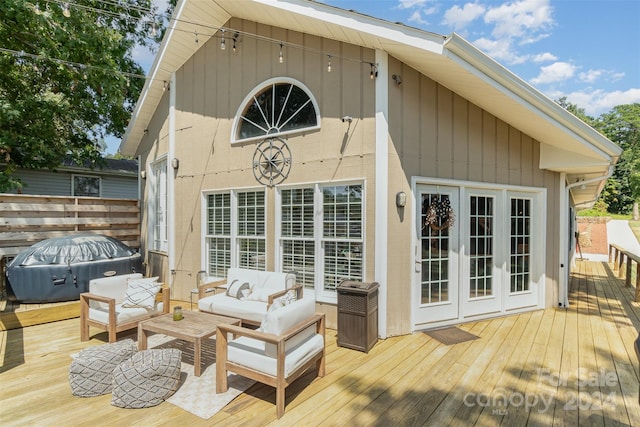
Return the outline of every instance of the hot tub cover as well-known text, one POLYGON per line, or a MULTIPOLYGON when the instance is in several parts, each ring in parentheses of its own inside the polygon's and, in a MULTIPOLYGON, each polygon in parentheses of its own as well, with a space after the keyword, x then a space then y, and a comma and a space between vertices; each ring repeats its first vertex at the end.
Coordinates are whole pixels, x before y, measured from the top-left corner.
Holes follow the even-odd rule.
POLYGON ((9 264, 6 271, 7 299, 31 303, 37 303, 78 300, 81 292, 88 292, 90 280, 101 277, 138 272, 142 272, 142 256, 122 242, 107 236, 95 234, 75 234, 41 241, 22 251, 9 264))
POLYGON ((71 264, 133 256, 137 253, 124 243, 109 236, 92 234, 82 234, 49 239, 36 243, 16 256, 10 265, 30 266, 34 265, 71 264))

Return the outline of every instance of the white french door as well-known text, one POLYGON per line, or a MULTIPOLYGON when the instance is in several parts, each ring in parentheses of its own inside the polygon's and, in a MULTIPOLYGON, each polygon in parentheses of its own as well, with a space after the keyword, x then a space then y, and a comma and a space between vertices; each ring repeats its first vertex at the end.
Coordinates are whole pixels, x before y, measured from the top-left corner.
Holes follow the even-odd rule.
POLYGON ((459 318, 458 287, 458 227, 448 227, 447 221, 456 221, 444 215, 439 215, 435 212, 449 205, 454 213, 459 210, 458 189, 453 187, 418 185, 417 198, 419 205, 417 216, 419 241, 415 260, 418 279, 418 286, 414 290, 414 300, 416 304, 416 309, 414 319, 416 325, 427 326, 431 323, 452 320, 459 318))
POLYGON ((415 277, 412 292, 412 316, 415 330, 505 314, 514 311, 543 307, 544 265, 544 190, 521 191, 519 187, 502 189, 488 186, 444 185, 415 184, 417 242, 415 256, 415 277))

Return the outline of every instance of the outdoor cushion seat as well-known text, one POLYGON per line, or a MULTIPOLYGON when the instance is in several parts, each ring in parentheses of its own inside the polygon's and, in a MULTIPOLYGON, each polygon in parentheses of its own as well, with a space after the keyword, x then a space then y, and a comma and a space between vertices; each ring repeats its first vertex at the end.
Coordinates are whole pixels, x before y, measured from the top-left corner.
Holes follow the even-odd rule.
POLYGON ((101 278, 91 280, 89 284, 90 292, 80 293, 80 311, 81 341, 86 341, 90 338, 89 327, 93 326, 107 331, 109 343, 115 342, 117 332, 136 328, 140 321, 169 312, 170 298, 170 288, 164 287, 153 278, 143 278, 141 274, 135 273, 101 278), (157 289, 155 285, 160 286, 157 296, 151 295, 143 290, 145 286, 157 289), (136 301, 132 301, 132 298, 140 298, 136 301))
POLYGON ((74 358, 69 369, 69 382, 73 396, 84 397, 92 397, 110 393, 112 389, 113 371, 120 363, 130 358, 137 353, 137 346, 132 339, 127 339, 119 342, 100 345, 87 348, 82 350, 74 358))
POLYGON ((156 406, 174 394, 180 384, 181 360, 181 349, 151 349, 138 352, 134 356, 118 365, 113 372, 113 378, 112 405, 123 408, 142 408, 156 406))
POLYGON ((273 307, 269 310, 258 330, 232 325, 219 325, 217 329, 216 344, 216 393, 228 391, 227 370, 276 388, 276 410, 278 419, 285 413, 285 389, 308 370, 314 367, 317 376, 322 377, 325 373, 325 314, 315 314, 315 298, 303 298, 299 289, 297 299, 282 302, 274 301, 273 307), (229 336, 235 337, 229 341, 229 336))

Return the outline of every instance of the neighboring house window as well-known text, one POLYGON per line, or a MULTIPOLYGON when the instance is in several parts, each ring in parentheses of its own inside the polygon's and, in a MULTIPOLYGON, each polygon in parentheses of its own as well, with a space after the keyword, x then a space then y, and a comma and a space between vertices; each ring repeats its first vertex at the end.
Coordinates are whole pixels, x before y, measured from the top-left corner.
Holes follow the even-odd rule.
POLYGON ((308 89, 302 84, 292 79, 283 78, 269 80, 261 85, 246 97, 237 113, 232 133, 234 141, 243 141, 283 135, 308 130, 319 128, 320 118, 318 106, 308 89))
POLYGON ((101 193, 101 178, 95 176, 73 175, 72 179, 73 183, 73 196, 100 197, 101 193))
POLYGON ((151 249, 159 251, 168 251, 168 218, 167 163, 166 157, 151 164, 151 177, 150 182, 149 212, 149 229, 151 233, 151 249))
POLYGON ((263 189, 259 191, 238 191, 210 194, 206 195, 206 246, 208 275, 218 277, 226 277, 228 267, 240 267, 261 270, 266 270, 266 237, 265 194, 263 189))
POLYGON ((280 266, 282 271, 297 271, 297 282, 316 290, 319 298, 333 298, 338 284, 344 280, 363 280, 363 211, 364 205, 362 196, 363 188, 362 184, 329 185, 317 185, 313 187, 290 189, 282 189, 280 193, 280 266), (314 219, 314 212, 322 213, 319 219, 314 219))

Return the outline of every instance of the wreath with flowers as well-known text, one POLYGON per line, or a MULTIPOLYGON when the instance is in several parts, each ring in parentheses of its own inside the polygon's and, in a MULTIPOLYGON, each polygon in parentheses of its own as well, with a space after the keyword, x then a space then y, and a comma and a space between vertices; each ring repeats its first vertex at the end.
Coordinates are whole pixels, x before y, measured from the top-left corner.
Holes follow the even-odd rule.
POLYGON ((423 228, 428 226, 435 231, 440 231, 452 227, 455 222, 455 213, 448 198, 437 197, 439 198, 432 202, 428 207, 423 228))

